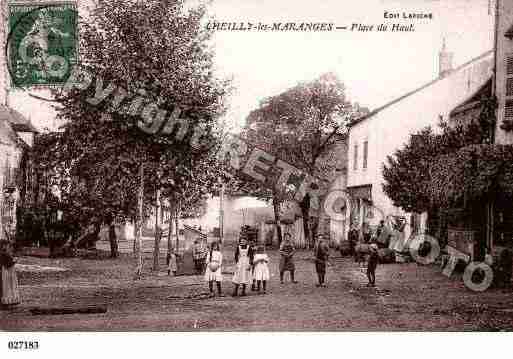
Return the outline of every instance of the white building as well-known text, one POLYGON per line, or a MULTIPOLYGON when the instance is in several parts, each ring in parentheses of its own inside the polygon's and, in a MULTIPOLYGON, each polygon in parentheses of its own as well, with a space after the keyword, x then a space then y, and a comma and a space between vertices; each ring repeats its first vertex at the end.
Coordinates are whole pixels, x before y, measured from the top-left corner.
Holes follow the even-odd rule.
POLYGON ((349 157, 347 190, 351 198, 351 209, 347 215, 351 223, 357 223, 361 226, 365 222, 372 226, 377 225, 381 219, 388 220, 395 216, 406 222, 404 234, 407 239, 414 232, 422 231, 425 227, 426 215, 411 215, 394 206, 392 202, 384 193, 382 188, 383 180, 382 170, 387 158, 408 142, 410 135, 428 126, 435 129, 441 118, 447 119, 450 111, 478 89, 490 78, 493 70, 493 52, 489 51, 454 69, 452 67, 452 54, 446 50, 445 42, 439 54, 439 76, 432 81, 376 109, 369 114, 353 122, 350 127, 348 149, 349 157))

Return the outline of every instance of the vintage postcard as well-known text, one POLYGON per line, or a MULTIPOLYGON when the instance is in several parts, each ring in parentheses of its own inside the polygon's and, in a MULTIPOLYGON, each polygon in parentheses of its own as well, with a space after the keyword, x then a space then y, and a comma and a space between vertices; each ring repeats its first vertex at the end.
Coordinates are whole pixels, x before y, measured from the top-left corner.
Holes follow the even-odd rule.
POLYGON ((0 121, 0 187, 1 344, 6 353, 40 353, 51 344, 45 332, 201 333, 210 332, 331 332, 511 332, 513 322, 513 0, 362 0, 356 1, 230 0, 5 0, 1 2, 0 121))

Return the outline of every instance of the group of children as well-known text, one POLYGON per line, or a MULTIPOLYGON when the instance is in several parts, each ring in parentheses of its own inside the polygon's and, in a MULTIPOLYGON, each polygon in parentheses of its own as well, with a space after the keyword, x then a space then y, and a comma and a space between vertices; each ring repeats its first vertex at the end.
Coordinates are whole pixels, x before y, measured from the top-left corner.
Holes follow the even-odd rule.
MULTIPOLYGON (((235 252, 235 259, 236 265, 232 280, 234 287, 232 296, 237 297, 241 288, 240 296, 246 296, 246 289, 251 283, 251 290, 266 294, 267 290, 267 283, 270 278, 269 263, 269 257, 266 253, 263 245, 251 246, 246 239, 241 238, 235 252)), ((214 283, 216 284, 218 296, 222 295, 221 283, 223 279, 222 269, 223 255, 218 242, 213 242, 207 254, 204 278, 209 285, 209 292, 214 296, 214 283)), ((287 233, 280 247, 280 281, 283 285, 285 271, 290 271, 291 283, 297 283, 294 277, 295 267, 293 257, 295 250, 290 237, 287 233)), ((318 277, 318 287, 325 287, 325 276, 329 253, 329 248, 323 237, 319 235, 315 250, 315 266, 318 277)), ((367 268, 368 286, 375 286, 375 273, 379 259, 377 245, 373 243, 370 247, 370 251, 367 262, 367 268)), ((172 250, 168 256, 168 274, 176 272, 176 257, 172 250)))
MULTIPOLYGON (((267 286, 267 282, 270 278, 270 274, 268 265, 269 261, 269 257, 265 252, 265 247, 262 245, 257 246, 256 253, 253 247, 247 243, 246 239, 241 239, 235 252, 235 259, 236 265, 232 281, 234 285, 233 296, 238 296, 240 287, 242 291, 240 296, 246 296, 246 289, 251 283, 253 289, 266 295, 267 286)), ((207 264, 204 278, 209 284, 210 295, 214 295, 214 282, 216 283, 218 295, 222 295, 221 283, 223 279, 222 272, 222 268, 223 256, 217 242, 213 242, 207 257, 207 264)))

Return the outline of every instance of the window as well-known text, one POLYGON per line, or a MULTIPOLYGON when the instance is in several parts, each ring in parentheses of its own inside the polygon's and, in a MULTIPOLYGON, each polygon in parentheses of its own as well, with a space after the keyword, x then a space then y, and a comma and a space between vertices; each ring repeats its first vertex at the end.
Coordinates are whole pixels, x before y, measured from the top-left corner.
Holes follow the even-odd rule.
POLYGON ((364 142, 363 155, 363 169, 367 169, 368 155, 368 141, 366 141, 364 142))
POLYGON ((358 151, 358 146, 356 143, 354 146, 354 170, 357 170, 358 166, 357 167, 358 151))

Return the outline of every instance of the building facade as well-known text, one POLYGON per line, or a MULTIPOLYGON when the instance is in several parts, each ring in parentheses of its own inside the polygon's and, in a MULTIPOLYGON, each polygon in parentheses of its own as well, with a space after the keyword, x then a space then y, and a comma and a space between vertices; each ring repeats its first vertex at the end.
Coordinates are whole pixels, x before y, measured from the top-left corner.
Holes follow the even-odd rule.
POLYGON ((513 144, 513 132, 509 131, 504 131, 500 126, 504 120, 513 120, 513 2, 506 0, 496 0, 497 4, 495 41, 496 47, 495 67, 496 67, 494 91, 497 101, 497 125, 495 135, 495 143, 502 144, 513 144))
POLYGON ((34 136, 37 131, 28 119, 24 118, 20 113, 0 104, 0 188, 2 191, 0 195, 0 239, 13 239, 16 231, 17 217, 17 207, 27 194, 25 176, 30 170, 30 161, 26 159, 30 156, 30 149, 33 144, 34 136))
POLYGON ((444 44, 439 54, 439 73, 436 79, 373 111, 368 115, 356 120, 350 125, 348 149, 349 153, 348 160, 347 189, 351 204, 347 220, 360 226, 375 226, 382 220, 400 222, 403 229, 403 235, 407 238, 414 234, 425 230, 427 215, 406 213, 394 205, 383 191, 382 184, 384 183, 382 171, 388 157, 407 143, 411 135, 424 128, 430 126, 435 130, 441 119, 447 120, 450 111, 460 104, 485 83, 491 76, 493 69, 493 52, 489 51, 456 68, 452 68, 452 55, 444 44))
MULTIPOLYGON (((513 2, 506 0, 496 0, 495 53, 495 65, 496 69, 491 94, 497 100, 496 123, 494 142, 497 144, 504 144, 513 145, 513 129, 506 130, 502 125, 507 121, 513 121, 513 2)), ((509 200, 501 196, 488 206, 490 215, 487 217, 489 232, 487 237, 489 251, 494 257, 498 258, 500 253, 506 248, 513 252, 513 213, 511 210, 511 204, 509 200)))

